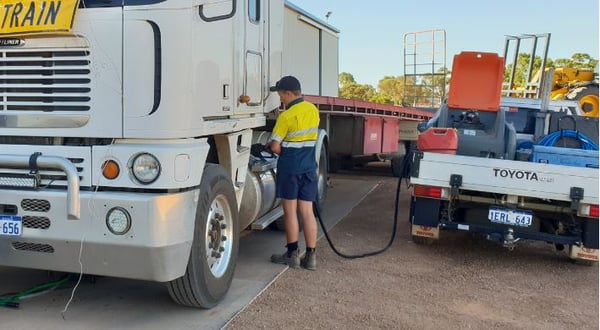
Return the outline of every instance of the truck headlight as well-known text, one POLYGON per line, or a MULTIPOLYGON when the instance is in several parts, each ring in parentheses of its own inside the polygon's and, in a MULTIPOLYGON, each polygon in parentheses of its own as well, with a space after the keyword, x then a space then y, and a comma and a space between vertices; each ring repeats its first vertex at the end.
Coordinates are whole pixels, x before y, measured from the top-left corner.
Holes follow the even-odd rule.
POLYGON ((156 157, 148 153, 143 153, 136 155, 133 159, 131 167, 132 173, 136 180, 143 184, 149 184, 155 181, 159 177, 161 170, 160 162, 158 161, 156 157))
POLYGON ((128 212, 124 208, 120 207, 114 207, 108 211, 106 218, 106 224, 108 228, 113 234, 118 235, 123 235, 128 232, 131 227, 131 217, 128 212))

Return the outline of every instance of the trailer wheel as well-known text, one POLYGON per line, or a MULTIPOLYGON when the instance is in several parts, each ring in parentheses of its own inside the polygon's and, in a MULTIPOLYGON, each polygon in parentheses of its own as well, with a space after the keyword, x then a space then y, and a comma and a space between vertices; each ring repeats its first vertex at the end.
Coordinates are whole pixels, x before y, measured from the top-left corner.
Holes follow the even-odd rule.
POLYGON ((394 177, 401 177, 403 174, 403 160, 405 156, 396 156, 391 159, 391 167, 392 173, 394 177))
POLYGON ((176 303, 186 306, 208 309, 215 306, 227 292, 231 284, 238 254, 239 240, 237 203, 232 181, 221 166, 213 164, 206 164, 199 189, 199 198, 196 213, 193 242, 186 271, 183 276, 167 283, 169 294, 176 303))
POLYGON ((332 173, 338 173, 341 168, 341 159, 334 156, 330 156, 329 161, 329 172, 332 173))
POLYGON ((415 244, 424 245, 430 245, 434 243, 434 239, 427 237, 418 236, 412 235, 412 240, 415 244))

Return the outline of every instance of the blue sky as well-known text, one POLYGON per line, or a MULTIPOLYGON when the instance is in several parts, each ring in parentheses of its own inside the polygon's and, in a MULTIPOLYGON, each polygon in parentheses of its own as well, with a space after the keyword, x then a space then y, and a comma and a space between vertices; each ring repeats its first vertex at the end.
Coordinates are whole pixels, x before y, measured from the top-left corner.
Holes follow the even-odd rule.
POLYGON ((340 30, 339 72, 350 72, 358 83, 376 86, 379 80, 385 76, 398 76, 404 73, 404 46, 403 41, 405 33, 437 29, 446 30, 446 65, 450 70, 453 56, 463 51, 483 51, 503 54, 505 35, 513 35, 551 33, 548 57, 552 59, 570 58, 573 53, 587 53, 598 60, 599 48, 599 0, 579 0, 574 2, 553 0, 478 0, 423 0, 417 1, 395 0, 375 0, 367 1, 345 0, 289 0, 295 5, 324 20, 327 12, 332 12, 327 22, 340 30))

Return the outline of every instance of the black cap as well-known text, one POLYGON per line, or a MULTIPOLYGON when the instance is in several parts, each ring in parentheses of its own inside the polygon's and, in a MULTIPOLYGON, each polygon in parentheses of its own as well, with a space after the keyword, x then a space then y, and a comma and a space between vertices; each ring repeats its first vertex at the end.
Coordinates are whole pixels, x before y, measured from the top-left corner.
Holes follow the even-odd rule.
POLYGON ((275 86, 270 87, 270 91, 274 92, 282 90, 283 91, 300 91, 301 87, 300 83, 298 79, 292 76, 283 76, 275 85, 275 86))

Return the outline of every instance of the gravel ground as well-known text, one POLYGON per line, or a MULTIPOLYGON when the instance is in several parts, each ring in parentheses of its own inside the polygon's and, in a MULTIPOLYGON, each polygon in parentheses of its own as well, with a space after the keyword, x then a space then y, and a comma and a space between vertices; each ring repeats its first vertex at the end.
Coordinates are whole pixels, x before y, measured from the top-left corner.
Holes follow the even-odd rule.
MULTIPOLYGON (((599 281, 598 264, 590 267, 571 263, 564 252, 555 251, 552 245, 540 242, 522 243, 512 252, 481 237, 467 233, 441 232, 442 239, 429 247, 412 243, 407 219, 409 194, 403 182, 396 240, 384 254, 360 259, 343 259, 332 251, 324 237, 318 241, 318 271, 288 269, 268 288, 227 325, 226 329, 512 329, 598 329, 599 281)), ((391 237, 397 179, 390 176, 370 176, 356 178, 381 182, 346 218, 329 232, 336 247, 347 254, 358 254, 383 248, 391 237)), ((335 176, 332 180, 335 190, 335 176)))

